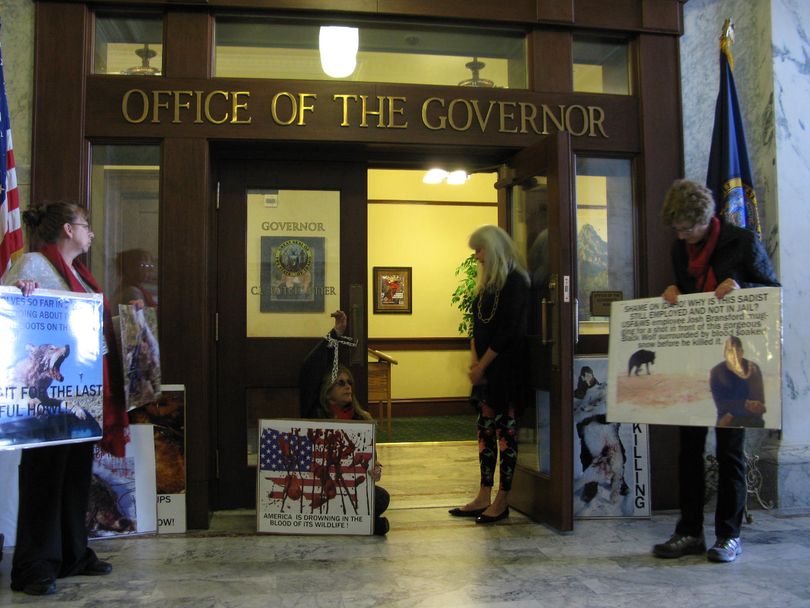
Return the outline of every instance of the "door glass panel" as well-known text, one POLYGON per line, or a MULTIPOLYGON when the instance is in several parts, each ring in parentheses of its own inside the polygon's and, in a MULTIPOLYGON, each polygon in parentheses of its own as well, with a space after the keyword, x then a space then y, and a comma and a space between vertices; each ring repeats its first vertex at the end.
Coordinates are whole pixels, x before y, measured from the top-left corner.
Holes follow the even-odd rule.
POLYGON ((153 76, 161 75, 163 60, 163 17, 159 14, 126 15, 98 13, 95 19, 95 36, 93 70, 93 74, 153 76))
POLYGON ((635 248, 631 169, 631 162, 626 159, 603 159, 578 156, 576 160, 576 203, 578 330, 580 335, 607 334, 609 329, 609 311, 604 304, 611 298, 630 299, 635 298, 635 248))
POLYGON ((95 237, 90 255, 93 274, 98 277, 116 315, 117 304, 125 304, 133 300, 142 300, 147 306, 158 306, 158 261, 160 150, 157 146, 93 145, 91 153, 92 161, 90 176, 91 222, 95 237))
POLYGON ((611 39, 602 39, 594 37, 583 37, 575 36, 573 44, 573 88, 575 92, 600 93, 624 95, 631 95, 631 90, 629 63, 629 46, 626 41, 611 39))
MULTIPOLYGON (((531 281, 531 287, 528 311, 528 333, 535 336, 552 329, 543 325, 542 316, 543 298, 547 297, 550 265, 549 246, 548 190, 546 176, 538 175, 521 185, 510 189, 510 231, 519 251, 525 258, 531 281)), ((534 390, 533 407, 527 407, 518 418, 519 436, 518 463, 532 470, 547 473, 551 471, 550 394, 543 390, 534 390)), ((536 387, 543 382, 533 378, 531 384, 536 387)), ((544 370, 531 370, 532 375, 542 374, 544 370)))
POLYGON ((254 338, 285 337, 316 337, 322 335, 330 325, 330 313, 339 308, 340 260, 340 191, 249 189, 246 196, 247 213, 246 270, 246 336, 254 338))

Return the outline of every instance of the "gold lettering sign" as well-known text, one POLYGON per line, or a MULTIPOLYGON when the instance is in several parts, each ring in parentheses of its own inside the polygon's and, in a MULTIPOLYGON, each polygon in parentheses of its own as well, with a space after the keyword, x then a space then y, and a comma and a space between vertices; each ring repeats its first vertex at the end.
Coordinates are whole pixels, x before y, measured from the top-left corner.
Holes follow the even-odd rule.
MULTIPOLYGON (((422 100, 420 109, 421 127, 434 131, 442 131, 546 135, 555 131, 566 131, 575 136, 609 138, 605 129, 605 110, 600 106, 539 104, 523 101, 469 99, 465 97, 444 98, 436 96, 422 100)), ((257 108, 250 107, 250 91, 156 90, 129 89, 124 93, 121 102, 122 116, 127 123, 178 124, 184 123, 218 125, 223 124, 250 125, 257 108)), ((402 96, 368 95, 345 93, 336 93, 322 103, 336 105, 339 115, 337 126, 344 128, 383 129, 405 129, 410 127, 408 117, 408 99, 402 96)), ((307 127, 307 115, 319 112, 318 94, 282 91, 273 95, 268 108, 259 108, 268 114, 274 124, 281 127, 307 127)))

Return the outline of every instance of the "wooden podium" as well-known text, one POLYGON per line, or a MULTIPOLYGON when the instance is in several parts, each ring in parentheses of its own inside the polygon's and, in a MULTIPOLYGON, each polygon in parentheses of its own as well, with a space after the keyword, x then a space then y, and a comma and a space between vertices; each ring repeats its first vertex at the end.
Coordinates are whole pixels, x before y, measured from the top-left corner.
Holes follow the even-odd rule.
POLYGON ((378 360, 368 363, 368 404, 378 403, 378 412, 377 419, 382 422, 385 415, 386 429, 386 437, 390 440, 392 433, 391 375, 391 366, 399 363, 387 354, 368 347, 368 353, 378 360))

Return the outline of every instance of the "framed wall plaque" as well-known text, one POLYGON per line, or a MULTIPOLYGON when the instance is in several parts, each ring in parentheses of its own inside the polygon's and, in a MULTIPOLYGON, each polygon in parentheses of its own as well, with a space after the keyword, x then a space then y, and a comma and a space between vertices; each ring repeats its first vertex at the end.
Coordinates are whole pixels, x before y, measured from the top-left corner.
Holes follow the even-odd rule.
POLYGON ((393 313, 399 313, 412 314, 412 267, 373 267, 374 309, 374 314, 393 313))

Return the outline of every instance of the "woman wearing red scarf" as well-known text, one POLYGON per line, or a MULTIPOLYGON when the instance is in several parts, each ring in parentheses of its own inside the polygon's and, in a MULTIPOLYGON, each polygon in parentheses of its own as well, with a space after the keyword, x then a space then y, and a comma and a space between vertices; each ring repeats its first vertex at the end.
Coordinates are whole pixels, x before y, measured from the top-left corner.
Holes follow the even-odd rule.
MULTIPOLYGON (((345 366, 340 364, 340 346, 356 347, 356 341, 344 336, 349 323, 345 311, 337 310, 331 315, 335 320, 334 328, 307 356, 302 367, 299 382, 302 418, 321 418, 341 420, 360 420, 371 421, 374 417, 359 404, 354 391, 354 380, 350 370, 345 366)), ((390 494, 378 484, 374 486, 374 524, 373 531, 375 535, 384 536, 389 530, 389 521, 381 514, 388 508, 390 501, 390 494)), ((375 465, 369 472, 375 483, 379 482, 382 474, 382 465, 377 461, 375 453, 375 465)))
MULTIPOLYGON (((75 575, 101 575, 111 573, 112 565, 100 560, 88 546, 85 520, 88 504, 93 454, 91 442, 23 449, 19 470, 19 508, 16 543, 11 574, 11 589, 34 595, 50 594, 56 592, 55 579, 75 575)), ((57 202, 27 210, 22 217, 30 232, 30 237, 41 246, 38 252, 25 254, 8 273, 6 284, 17 285, 26 297, 38 288, 100 293, 101 289, 88 268, 77 258, 89 251, 94 236, 84 209, 72 203, 57 202)), ((104 303, 104 356, 103 437, 99 446, 114 456, 124 458, 128 427, 124 398, 122 369, 106 297, 104 303)))
MULTIPOLYGON (((752 231, 722 222, 714 216, 715 204, 710 190, 700 184, 686 180, 677 180, 667 192, 662 211, 663 221, 675 231, 677 239, 673 247, 672 256, 676 282, 667 287, 662 296, 667 303, 675 305, 679 294, 713 292, 718 301, 736 289, 768 286, 779 286, 771 263, 757 235, 752 231)), ((716 454, 719 465, 717 501, 715 516, 716 543, 706 552, 703 530, 704 484, 704 454, 707 431, 706 427, 680 427, 679 483, 681 516, 670 540, 652 547, 655 556, 665 558, 677 558, 685 555, 706 553, 708 560, 718 562, 732 562, 741 554, 740 531, 746 496, 744 445, 745 437, 744 428, 716 428, 716 454)))

